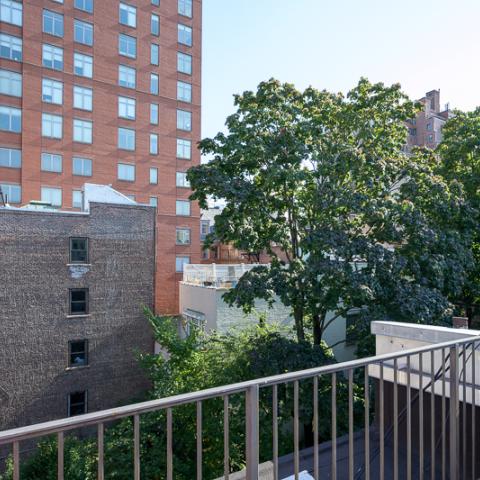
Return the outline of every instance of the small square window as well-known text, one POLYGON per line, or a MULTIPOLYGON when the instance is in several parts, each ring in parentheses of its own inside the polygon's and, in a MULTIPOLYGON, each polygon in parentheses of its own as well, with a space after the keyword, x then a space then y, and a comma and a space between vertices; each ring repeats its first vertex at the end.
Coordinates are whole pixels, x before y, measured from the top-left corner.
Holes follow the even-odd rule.
POLYGON ((81 143, 91 144, 93 140, 93 122, 87 120, 75 119, 73 121, 73 141, 81 143))
POLYGON ((93 78, 93 58, 94 57, 76 52, 74 54, 74 74, 80 76, 88 78, 93 78))
POLYGON ((63 135, 63 119, 61 116, 52 114, 42 113, 42 136, 52 138, 61 139, 63 135))
POLYGON ((69 342, 69 358, 68 367, 79 367, 88 365, 88 340, 76 340, 69 342))
POLYGON ((189 75, 193 74, 192 73, 192 56, 181 52, 177 52, 177 70, 182 73, 189 75))
POLYGON ((184 102, 191 103, 192 101, 192 85, 189 83, 178 81, 177 84, 177 99, 184 102))
POLYGON ((132 6, 122 3, 120 3, 119 8, 119 23, 125 25, 136 28, 136 8, 132 6))
POLYGON ((181 110, 177 110, 177 129, 185 131, 191 131, 192 129, 192 113, 188 111, 181 110))
POLYGON ((79 315, 88 314, 88 296, 89 292, 88 289, 81 288, 83 289, 70 289, 70 315, 79 315))
POLYGON ((23 10, 22 3, 12 0, 0 0, 0 21, 8 23, 19 26, 22 26, 22 12, 23 10))
POLYGON ((192 0, 178 0, 178 13, 183 16, 191 18, 192 16, 192 0))
POLYGON ((42 47, 42 64, 44 67, 60 71, 63 70, 63 48, 53 46, 53 45, 44 44, 42 47))
POLYGON ((176 172, 176 186, 179 187, 186 188, 190 188, 190 183, 187 178, 187 173, 185 172, 176 172))
POLYGON ((184 266, 190 263, 190 257, 188 256, 177 256, 176 259, 176 272, 178 273, 182 273, 184 270, 184 266))
POLYGON ((22 61, 22 39, 17 37, 12 36, 4 33, 0 33, 0 57, 15 61, 22 61))
POLYGON ((74 7, 81 10, 85 11, 89 13, 93 13, 94 5, 94 0, 75 0, 74 3, 74 7))
POLYGON ((42 101, 48 103, 56 104, 61 105, 63 102, 63 83, 52 79, 44 78, 42 81, 42 101))
POLYGON ((176 215, 179 216, 190 216, 191 212, 190 207, 190 201, 186 200, 176 200, 176 215))
POLYGON ((90 88, 75 85, 73 90, 74 96, 74 105, 73 103, 74 108, 88 111, 92 111, 93 107, 93 90, 90 88))
POLYGON ((177 228, 176 231, 176 244, 179 245, 189 245, 191 242, 191 232, 189 228, 177 228))
POLYGON ((73 392, 68 395, 68 416, 74 416, 83 414, 87 413, 87 391, 80 391, 78 392, 73 392))
POLYGON ((135 182, 135 167, 134 165, 124 164, 118 164, 118 180, 129 181, 133 182, 134 180, 135 182))
POLYGON ((188 46, 192 47, 192 28, 188 26, 182 24, 178 24, 178 43, 188 46))
POLYGON ((43 32, 50 34, 54 36, 63 37, 64 33, 64 20, 63 15, 59 14, 55 12, 44 9, 43 12, 43 32))
POLYGON ((118 148, 124 150, 135 151, 135 143, 136 143, 135 139, 136 135, 135 134, 135 130, 123 128, 118 128, 118 148))
POLYGON ((48 203, 53 206, 57 207, 61 207, 62 203, 62 189, 53 187, 41 187, 41 201, 48 203))
POLYGON ((62 155, 56 154, 46 153, 42 153, 41 158, 41 170, 43 171, 61 173, 62 171, 62 155))
POLYGON ((135 120, 136 114, 136 100, 132 98, 124 97, 120 96, 118 99, 118 117, 131 120, 135 120))
POLYGON ((136 89, 136 72, 134 68, 128 67, 123 65, 119 65, 119 85, 127 88, 136 89))
POLYGON ((22 153, 20 149, 16 149, 0 147, 0 167, 13 168, 21 168, 22 160, 22 153))
POLYGON ((21 196, 22 190, 20 185, 12 184, 7 184, 3 183, 5 184, 0 184, 0 189, 2 192, 6 203, 21 203, 21 196))
POLYGON ((89 46, 93 46, 93 38, 94 34, 93 25, 89 23, 78 20, 74 20, 74 41, 89 46))
POLYGON ((157 207, 158 205, 158 201, 157 197, 150 197, 149 200, 149 205, 152 206, 157 207))
POLYGON ((136 58, 136 38, 127 35, 121 34, 119 36, 119 54, 132 58, 136 58))
POLYGON ((176 154, 177 158, 182 159, 190 160, 191 158, 191 141, 186 139, 177 139, 177 150, 176 154))
POLYGON ((92 176, 92 160, 87 158, 73 157, 72 164, 72 174, 80 176, 92 176))

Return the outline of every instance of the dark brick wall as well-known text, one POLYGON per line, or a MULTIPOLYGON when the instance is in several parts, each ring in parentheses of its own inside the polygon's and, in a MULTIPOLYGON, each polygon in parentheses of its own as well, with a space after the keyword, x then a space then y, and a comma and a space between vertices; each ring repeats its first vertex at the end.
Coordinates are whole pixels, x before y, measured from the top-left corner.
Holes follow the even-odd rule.
POLYGON ((67 413, 67 396, 70 391, 88 390, 88 412, 113 407, 140 396, 149 385, 135 358, 135 350, 153 352, 152 332, 142 312, 142 305, 153 307, 155 266, 155 211, 153 207, 97 204, 91 204, 90 214, 36 212, 0 209, 0 430, 65 417, 67 413), (71 236, 89 237, 89 267, 69 267, 69 240, 71 236), (89 339, 89 366, 68 370, 68 341, 77 339, 89 339), (89 288, 89 316, 74 318, 69 316, 69 288, 89 288))

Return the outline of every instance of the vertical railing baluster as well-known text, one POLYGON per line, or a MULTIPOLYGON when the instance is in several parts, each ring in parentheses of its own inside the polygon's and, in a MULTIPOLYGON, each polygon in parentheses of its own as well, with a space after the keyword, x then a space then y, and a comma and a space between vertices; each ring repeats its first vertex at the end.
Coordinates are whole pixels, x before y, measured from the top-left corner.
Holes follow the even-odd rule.
POLYGON ((412 399, 411 394, 411 359, 410 354, 407 358, 407 375, 406 396, 407 418, 407 436, 406 440, 407 446, 407 480, 411 480, 412 460, 412 452, 411 448, 412 436, 412 414, 411 403, 412 399))
POLYGON ((396 357, 394 360, 394 372, 393 401, 393 423, 394 430, 393 453, 394 460, 393 469, 393 476, 394 480, 398 480, 398 361, 396 357))
POLYGON ((273 445, 273 454, 274 480, 279 480, 278 455, 278 387, 275 383, 272 388, 273 388, 272 395, 272 417, 273 445))
POLYGON ((472 467, 472 474, 471 478, 474 480, 476 479, 476 454, 475 456, 476 448, 476 424, 475 426, 476 418, 476 364, 476 345, 474 341, 472 344, 472 381, 471 385, 472 395, 472 408, 471 406, 472 414, 472 419, 471 423, 472 427, 472 445, 471 449, 472 467))
POLYGON ((298 480, 299 476, 299 470, 300 472, 299 465, 299 381, 294 381, 294 472, 295 480, 298 480))
POLYGON ((419 390, 418 388, 419 395, 419 405, 418 409, 419 413, 419 480, 423 480, 424 476, 424 403, 423 380, 423 353, 419 353, 419 390))
POLYGON ((379 425, 380 459, 380 463, 379 467, 380 469, 379 476, 380 480, 385 480, 385 457, 384 418, 384 366, 383 361, 380 365, 380 370, 379 393, 379 425))
POLYGON ((19 480, 20 478, 20 459, 19 444, 18 440, 13 443, 13 480, 19 480))
POLYGON ((354 466, 354 454, 353 421, 353 373, 354 373, 353 369, 350 369, 348 375, 348 386, 349 404, 348 408, 349 428, 349 474, 349 479, 353 480, 354 466))
POLYGON ((258 480, 259 475, 258 471, 259 461, 259 386, 256 384, 249 387, 246 392, 246 474, 246 480, 258 480))
POLYGON ((332 394, 331 403, 331 407, 332 411, 331 414, 332 418, 331 419, 332 452, 331 463, 332 461, 331 468, 332 472, 331 476, 332 480, 337 480, 337 433, 336 406, 336 375, 335 371, 332 375, 332 389, 331 396, 332 394))
POLYGON ((446 349, 442 348, 442 392, 441 415, 442 420, 441 429, 441 454, 442 476, 442 480, 446 480, 446 364, 446 357, 445 350, 446 349))
POLYGON ((431 370, 430 374, 431 380, 431 392, 430 403, 431 407, 430 424, 430 441, 431 457, 430 462, 431 480, 435 480, 436 475, 435 462, 436 439, 435 434, 435 397, 436 399, 435 392, 435 350, 431 350, 431 370))
POLYGON ((59 480, 63 480, 64 478, 64 433, 65 432, 61 431, 57 433, 57 479, 59 480))
POLYGON ((202 480, 203 468, 203 457, 202 426, 202 402, 197 400, 196 419, 196 461, 197 465, 196 470, 196 476, 197 480, 202 480))
POLYGON ((458 347, 455 346, 450 348, 449 352, 450 360, 450 383, 449 387, 450 393, 450 409, 449 413, 450 419, 450 440, 449 444, 450 462, 450 480, 459 480, 459 452, 458 447, 459 431, 458 427, 459 423, 459 382, 458 347))
POLYGON ((370 393, 369 382, 369 376, 368 365, 365 365, 364 370, 364 408, 365 416, 364 427, 365 457, 365 480, 370 480, 370 415, 370 406, 369 397, 370 393))
POLYGON ((99 423, 97 427, 97 447, 98 453, 97 476, 97 480, 104 480, 104 423, 99 423))
POLYGON ((140 480, 140 418, 137 413, 134 417, 134 480, 140 480))
POLYGON ((173 417, 172 408, 167 408, 167 480, 173 480, 173 441, 172 437, 173 433, 173 417))
POLYGON ((229 438, 229 396, 225 394, 224 399, 224 479, 227 480, 229 479, 230 467, 229 438))
POLYGON ((462 478, 467 478, 467 451, 466 447, 467 435, 467 401, 466 397, 467 393, 467 379, 466 375, 467 371, 467 345, 463 344, 462 354, 463 356, 463 392, 462 415, 462 468, 462 478))
POLYGON ((313 380, 313 415, 314 453, 314 479, 319 480, 319 456, 318 447, 319 449, 318 440, 318 434, 319 436, 318 427, 318 378, 316 375, 313 380))

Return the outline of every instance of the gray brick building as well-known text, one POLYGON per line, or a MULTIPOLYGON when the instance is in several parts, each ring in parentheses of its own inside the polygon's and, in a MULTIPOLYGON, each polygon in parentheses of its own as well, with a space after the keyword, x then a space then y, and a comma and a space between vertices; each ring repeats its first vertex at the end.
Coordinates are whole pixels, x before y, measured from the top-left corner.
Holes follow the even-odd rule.
POLYGON ((153 307, 155 264, 155 208, 131 203, 126 198, 125 204, 89 203, 89 212, 65 212, 48 209, 28 209, 0 208, 0 430, 112 407, 140 397, 149 384, 136 360, 136 351, 152 352, 154 344, 151 329, 142 312, 142 306, 153 307))

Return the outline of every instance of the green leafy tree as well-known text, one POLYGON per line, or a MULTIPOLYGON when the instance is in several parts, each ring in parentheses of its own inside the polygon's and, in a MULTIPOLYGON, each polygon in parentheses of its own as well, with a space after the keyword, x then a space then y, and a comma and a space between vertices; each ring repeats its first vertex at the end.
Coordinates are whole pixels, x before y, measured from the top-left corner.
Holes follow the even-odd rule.
POLYGON ((363 80, 345 96, 308 88, 303 92, 274 80, 261 83, 256 91, 235 96, 237 111, 226 120, 227 131, 199 143, 202 153, 210 157, 211 162, 191 168, 188 175, 194 191, 192 197, 205 208, 210 197, 225 200, 225 207, 215 220, 215 238, 246 251, 266 251, 271 257, 270 265, 258 266, 244 275, 235 288, 225 294, 226 301, 251 311, 258 297, 272 303, 277 298, 292 309, 298 340, 304 340, 306 323, 312 326, 314 344, 320 344, 326 329, 353 307, 361 309, 364 321, 358 327, 365 330, 372 319, 385 318, 432 323, 445 320, 452 311, 447 296, 460 288, 471 259, 463 232, 466 207, 462 201, 462 190, 435 173, 436 158, 429 152, 418 152, 410 157, 401 152, 406 140, 405 120, 415 115, 417 108, 401 91, 399 85, 388 87, 363 80), (329 310, 335 314, 327 320, 329 310))

